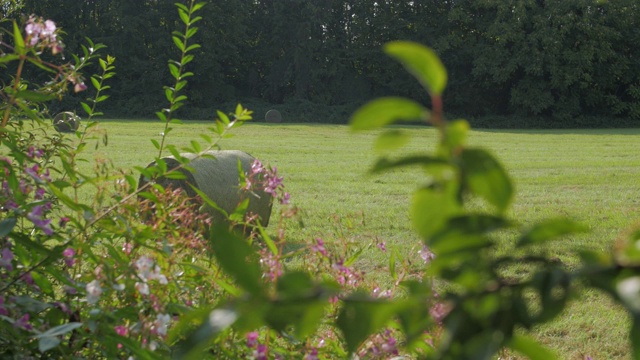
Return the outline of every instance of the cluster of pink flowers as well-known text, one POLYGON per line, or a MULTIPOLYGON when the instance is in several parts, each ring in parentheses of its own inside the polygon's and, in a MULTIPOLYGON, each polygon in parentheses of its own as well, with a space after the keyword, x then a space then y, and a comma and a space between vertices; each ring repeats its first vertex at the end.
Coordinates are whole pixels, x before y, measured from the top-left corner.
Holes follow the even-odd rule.
POLYGON ((52 20, 44 20, 39 17, 32 16, 28 20, 25 28, 26 36, 27 34, 26 42, 29 46, 34 47, 38 45, 44 48, 50 48, 54 55, 63 51, 63 44, 59 41, 58 41, 56 32, 57 28, 55 24, 52 20))
POLYGON ((290 200, 290 194, 284 191, 283 177, 279 177, 277 171, 277 167, 269 168, 264 166, 260 160, 255 159, 251 166, 251 169, 249 173, 245 175, 245 190, 262 190, 277 199, 282 204, 289 204, 290 200))

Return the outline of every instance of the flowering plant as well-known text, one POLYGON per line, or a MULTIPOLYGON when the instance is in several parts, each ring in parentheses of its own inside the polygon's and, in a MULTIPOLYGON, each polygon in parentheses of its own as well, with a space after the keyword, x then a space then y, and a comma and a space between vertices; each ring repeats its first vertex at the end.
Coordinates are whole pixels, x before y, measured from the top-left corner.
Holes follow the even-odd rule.
MULTIPOLYGON (((446 84, 446 71, 433 51, 411 42, 389 43, 384 50, 417 77, 431 97, 432 111, 411 100, 392 97, 375 100, 354 113, 350 126, 356 130, 376 129, 400 120, 428 119, 439 130, 440 140, 434 154, 398 159, 382 158, 373 168, 379 172, 415 164, 425 169, 429 184, 416 191, 411 206, 414 227, 423 240, 414 251, 426 271, 411 271, 415 259, 405 259, 382 240, 357 245, 344 238, 315 237, 295 251, 286 249, 287 224, 299 215, 276 169, 255 161, 247 174, 242 173, 241 191, 263 191, 274 196, 282 211, 274 237, 239 206, 230 224, 212 224, 207 215, 198 211, 202 201, 212 203, 203 193, 200 199, 189 199, 181 189, 163 188, 152 181, 160 177, 180 179, 185 175, 167 167, 161 156, 168 151, 182 163, 178 167, 189 166, 174 147, 164 143, 174 124, 180 124, 174 112, 185 104, 186 97, 180 93, 191 73, 186 70, 199 44, 191 44, 199 17, 194 14, 205 4, 191 1, 176 5, 185 30, 172 35, 181 58, 168 64, 175 83, 164 90, 170 105, 155 114, 165 124, 160 140, 150 139, 158 154, 154 166, 137 170, 151 181, 138 188, 133 174, 116 170, 107 162, 98 164, 94 174, 82 173, 77 166, 90 135, 98 134, 97 105, 108 98, 106 81, 114 75, 114 57, 97 55, 105 46, 89 42, 72 64, 54 64, 40 59, 43 51, 58 55, 64 50, 55 22, 31 16, 22 27, 13 22, 12 44, 0 41, 0 65, 16 64, 12 82, 2 88, 0 199, 0 329, 0 353, 3 357, 92 358, 228 358, 276 359, 281 358, 391 358, 404 355, 447 359, 489 358, 505 346, 534 358, 553 358, 553 354, 516 329, 527 329, 553 318, 564 309, 578 279, 607 292, 634 316, 633 338, 635 357, 640 357, 638 291, 639 231, 613 256, 583 252, 584 267, 575 272, 561 267, 544 252, 524 257, 495 257, 490 251, 495 231, 514 229, 515 223, 505 215, 515 193, 509 177, 498 161, 484 149, 465 146, 468 124, 463 120, 447 122, 443 116, 441 94, 446 84), (75 92, 94 91, 93 97, 80 104, 90 120, 70 138, 54 132, 47 118, 46 101, 64 95, 71 83, 75 92), (389 281, 379 286, 356 263, 364 248, 372 248, 389 255, 389 281), (24 78, 23 68, 31 65, 53 75, 47 83, 38 87, 24 78), (531 276, 506 280, 499 270, 514 263, 525 263, 531 267, 531 276), (97 61, 100 73, 90 77, 93 88, 88 90, 81 72, 97 61), (487 207, 472 210, 466 205, 469 198, 481 199, 487 207), (527 306, 529 292, 541 299, 536 310, 527 306), (450 284, 439 292, 433 291, 433 279, 450 284), (232 230, 237 224, 245 227, 242 236, 232 230), (88 201, 79 195, 84 191, 93 194, 88 201)), ((585 227, 568 219, 550 219, 522 232, 513 246, 520 251, 562 236, 586 231, 585 227)), ((204 147, 195 141, 189 151, 203 155, 235 127, 251 119, 251 112, 239 105, 231 115, 220 112, 204 147)), ((396 130, 382 133, 388 146, 395 147, 402 143, 396 130)))

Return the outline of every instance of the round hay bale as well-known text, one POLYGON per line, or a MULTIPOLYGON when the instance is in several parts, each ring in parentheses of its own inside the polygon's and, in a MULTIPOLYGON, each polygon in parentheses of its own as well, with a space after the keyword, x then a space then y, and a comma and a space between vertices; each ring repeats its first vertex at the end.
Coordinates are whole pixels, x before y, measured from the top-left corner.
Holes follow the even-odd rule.
MULTIPOLYGON (((189 197, 198 197, 197 193, 191 188, 190 184, 196 187, 214 201, 218 207, 230 214, 234 211, 239 203, 249 197, 248 213, 258 214, 260 223, 264 227, 268 226, 272 205, 271 195, 262 191, 251 192, 240 189, 240 179, 238 171, 238 159, 240 161, 243 171, 248 173, 255 158, 244 152, 236 150, 220 150, 206 152, 212 157, 197 157, 197 154, 189 153, 180 154, 181 156, 191 159, 189 166, 193 168, 193 172, 183 169, 178 170, 185 175, 186 179, 180 180, 161 178, 155 181, 165 188, 170 187, 174 189, 180 188, 184 190, 189 197)), ((221 213, 207 205, 205 209, 211 215, 212 223, 219 223, 225 219, 221 213)), ((169 170, 181 165, 173 156, 163 158, 169 170)), ((142 176, 139 180, 138 188, 143 186, 149 181, 142 176)), ((155 161, 148 165, 153 167, 155 161)))
POLYGON ((54 127, 57 131, 62 132, 75 132, 79 128, 80 122, 80 118, 75 114, 71 112, 61 112, 54 117, 53 122, 54 127))
POLYGON ((282 122, 282 117, 281 113, 278 110, 272 109, 265 114, 265 121, 271 123, 278 123, 282 122))

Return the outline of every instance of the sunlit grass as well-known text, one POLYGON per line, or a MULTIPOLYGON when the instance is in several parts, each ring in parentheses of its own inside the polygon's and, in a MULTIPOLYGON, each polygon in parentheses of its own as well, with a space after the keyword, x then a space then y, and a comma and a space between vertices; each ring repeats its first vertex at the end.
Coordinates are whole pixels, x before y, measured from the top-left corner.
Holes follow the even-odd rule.
MULTIPOLYGON (((407 211, 412 192, 423 180, 422 173, 414 168, 381 175, 369 175, 368 170, 377 156, 371 148, 377 133, 351 133, 347 126, 274 124, 255 123, 243 126, 234 131, 235 136, 220 142, 221 148, 243 150, 277 168, 285 178, 286 190, 291 193, 292 202, 302 210, 302 224, 295 223, 288 226, 287 239, 291 244, 319 237, 331 240, 339 238, 364 245, 377 241, 384 241, 389 249, 397 249, 403 256, 415 258, 420 241, 411 229, 407 211)), ((509 215, 525 226, 547 217, 568 216, 585 224, 592 230, 588 234, 566 238, 554 244, 555 256, 568 267, 576 267, 579 263, 574 251, 579 248, 609 250, 619 235, 639 217, 640 197, 640 130, 566 130, 557 131, 473 131, 469 140, 472 145, 485 147, 494 152, 510 173, 516 185, 517 195, 509 215)), ((566 314, 554 322, 535 329, 536 336, 544 343, 557 350, 562 359, 581 359, 588 354, 594 358, 628 358, 627 336, 628 320, 609 300, 595 292, 590 292, 574 302, 566 314)), ((116 167, 127 169, 148 164, 158 155, 149 138, 160 139, 161 124, 156 121, 114 121, 101 121, 100 127, 109 133, 109 144, 90 155, 111 159, 116 167)), ((414 137, 406 149, 390 156, 432 150, 438 137, 434 130, 426 127, 401 127, 414 137)), ((169 143, 181 148, 207 131, 211 123, 190 122, 175 127, 168 137, 169 143)), ((368 272, 387 272, 387 255, 373 247, 365 252, 359 264, 368 272)), ((495 249, 498 254, 510 251, 513 239, 504 235, 495 249)), ((278 219, 276 207, 271 224, 277 224, 278 219)))

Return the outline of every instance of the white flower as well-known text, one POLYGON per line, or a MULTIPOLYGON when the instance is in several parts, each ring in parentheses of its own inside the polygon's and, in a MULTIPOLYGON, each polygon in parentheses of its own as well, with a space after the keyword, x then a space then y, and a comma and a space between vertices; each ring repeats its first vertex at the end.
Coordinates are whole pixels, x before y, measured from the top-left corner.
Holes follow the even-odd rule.
POLYGON ((167 333, 167 329, 169 324, 171 320, 171 316, 168 314, 158 314, 155 323, 155 329, 157 334, 161 336, 165 336, 167 333))
POLYGON ((143 282, 136 282, 135 285, 136 290, 142 295, 149 295, 149 288, 147 284, 143 282))
POLYGON ((151 270, 154 262, 151 258, 144 256, 143 256, 136 260, 135 265, 138 270, 138 274, 140 278, 146 281, 147 280, 151 277, 151 270))
POLYGON ((95 304, 99 299, 100 295, 102 294, 102 290, 100 286, 100 282, 98 280, 94 280, 89 283, 86 286, 87 298, 87 302, 91 304, 95 304))

